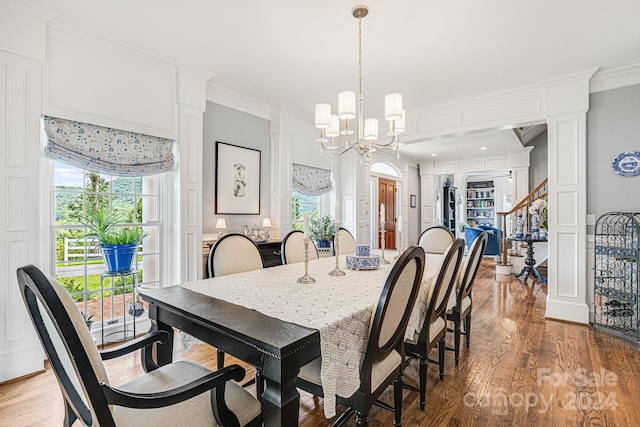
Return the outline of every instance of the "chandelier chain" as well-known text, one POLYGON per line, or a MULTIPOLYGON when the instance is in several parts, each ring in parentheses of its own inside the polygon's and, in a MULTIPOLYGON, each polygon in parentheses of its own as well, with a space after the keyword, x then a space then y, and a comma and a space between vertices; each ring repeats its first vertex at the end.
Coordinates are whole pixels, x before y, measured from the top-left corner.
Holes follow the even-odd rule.
POLYGON ((358 79, 359 93, 361 94, 363 93, 362 88, 362 32, 362 18, 358 18, 358 57, 359 61, 358 66, 359 66, 358 73, 359 78, 358 79))

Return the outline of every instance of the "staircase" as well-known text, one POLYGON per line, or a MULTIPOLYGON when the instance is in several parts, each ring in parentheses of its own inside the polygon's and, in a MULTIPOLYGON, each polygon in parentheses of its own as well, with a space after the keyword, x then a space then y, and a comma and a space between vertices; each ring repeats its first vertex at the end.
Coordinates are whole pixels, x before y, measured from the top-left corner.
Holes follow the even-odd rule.
MULTIPOLYGON (((503 231, 502 247, 502 251, 500 263, 496 266, 496 273, 501 274, 511 274, 514 268, 519 270, 524 261, 524 257, 519 256, 525 252, 517 246, 522 242, 510 242, 507 238, 515 235, 516 220, 520 214, 524 222, 523 231, 524 234, 531 233, 531 217, 536 207, 542 207, 539 214, 545 219, 546 215, 548 191, 548 179, 545 179, 520 201, 509 212, 497 212, 500 225, 503 231)), ((536 266, 542 264, 546 265, 548 258, 548 245, 544 244, 537 244, 535 252, 536 254, 536 266)))

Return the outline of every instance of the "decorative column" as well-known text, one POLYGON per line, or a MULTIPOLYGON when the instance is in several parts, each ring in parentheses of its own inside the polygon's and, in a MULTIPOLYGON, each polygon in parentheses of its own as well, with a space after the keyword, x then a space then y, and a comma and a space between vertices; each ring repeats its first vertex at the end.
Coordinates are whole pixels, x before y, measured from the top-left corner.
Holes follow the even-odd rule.
POLYGON ((426 160, 419 163, 421 200, 420 213, 420 232, 435 225, 436 203, 436 178, 434 172, 434 160, 426 160))
POLYGON ((294 111, 281 104, 271 105, 270 112, 271 146, 270 173, 270 217, 276 220, 272 226, 271 238, 281 238, 292 229, 291 207, 292 203, 292 179, 293 145, 296 121, 294 111))
POLYGON ((596 69, 542 82, 545 92, 548 133, 549 177, 548 206, 549 244, 548 291, 545 317, 554 318, 586 324, 589 320, 587 296, 586 229, 586 186, 587 182, 586 159, 586 113, 589 107, 589 81, 596 69))

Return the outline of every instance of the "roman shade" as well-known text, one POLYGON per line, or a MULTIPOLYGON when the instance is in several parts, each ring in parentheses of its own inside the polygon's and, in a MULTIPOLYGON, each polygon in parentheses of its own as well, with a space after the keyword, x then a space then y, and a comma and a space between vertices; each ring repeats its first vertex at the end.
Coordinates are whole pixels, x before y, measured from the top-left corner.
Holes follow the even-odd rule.
POLYGON ((330 192, 332 188, 331 175, 331 171, 329 170, 302 165, 294 163, 292 172, 293 186, 294 190, 308 196, 318 196, 330 192))
POLYGON ((45 130, 48 141, 44 153, 45 157, 87 170, 111 175, 124 177, 153 175, 171 170, 174 166, 173 147, 173 140, 162 138, 90 124, 47 116, 43 116, 45 130))

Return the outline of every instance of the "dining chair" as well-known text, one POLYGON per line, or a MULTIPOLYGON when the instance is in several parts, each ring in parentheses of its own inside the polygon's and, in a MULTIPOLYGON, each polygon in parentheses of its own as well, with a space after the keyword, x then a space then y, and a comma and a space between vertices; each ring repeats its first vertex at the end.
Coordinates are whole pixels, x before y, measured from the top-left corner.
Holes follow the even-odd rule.
POLYGON ((454 236, 446 229, 440 226, 434 226, 423 231, 420 235, 418 241, 418 245, 422 247, 427 254, 444 254, 447 249, 454 242, 454 236))
POLYGON ((470 343, 472 300, 472 289, 487 243, 487 233, 484 232, 476 237, 471 246, 467 256, 461 268, 456 281, 456 290, 450 296, 446 314, 447 320, 453 321, 454 325, 454 343, 455 365, 458 367, 460 346, 461 324, 464 320, 464 332, 467 349, 470 343))
MULTIPOLYGON (((337 402, 346 405, 350 408, 337 418, 333 425, 338 426, 342 425, 356 412, 356 426, 368 426, 368 419, 370 408, 374 404, 395 412, 394 425, 401 426, 402 398, 402 378, 405 357, 403 339, 408 321, 421 283, 424 267, 424 250, 417 246, 411 246, 401 255, 389 274, 383 287, 372 317, 367 344, 360 373, 360 386, 354 394, 346 399, 337 395, 337 402), (394 406, 378 401, 378 398, 392 382, 394 386, 394 406)), ((321 371, 322 359, 318 358, 301 368, 297 381, 297 387, 318 396, 323 396, 321 381, 321 371)))
POLYGON ((155 331, 113 349, 98 351, 81 313, 70 295, 55 279, 47 277, 36 266, 28 265, 17 270, 19 288, 29 315, 52 367, 64 398, 65 412, 64 426, 71 426, 77 419, 83 425, 116 426, 196 425, 201 426, 258 426, 262 424, 261 404, 249 393, 234 382, 243 379, 245 371, 238 365, 232 365, 214 372, 204 367, 188 361, 178 361, 159 367, 151 358, 153 343, 166 341, 170 336, 164 331, 155 331), (143 364, 146 374, 118 387, 111 386, 103 361, 121 356, 143 348, 143 364))
POLYGON ((430 351, 437 346, 438 353, 439 376, 442 381, 444 377, 444 360, 446 329, 445 314, 450 294, 455 285, 455 281, 459 270, 464 248, 464 239, 456 239, 445 252, 438 274, 435 278, 429 290, 426 302, 426 309, 422 327, 419 333, 415 333, 411 339, 405 339, 405 347, 410 363, 414 358, 419 361, 419 388, 405 383, 405 388, 420 392, 419 400, 420 410, 424 410, 426 399, 427 362, 437 363, 428 358, 430 351))
POLYGON ((246 236, 238 233, 231 233, 223 236, 214 244, 209 253, 208 260, 208 277, 215 277, 259 269, 263 269, 263 263, 262 256, 255 242, 246 236))
MULTIPOLYGON (((356 242, 353 236, 350 231, 344 228, 340 227, 337 234, 339 237, 339 254, 344 255, 356 253, 356 242)), ((332 255, 335 256, 335 242, 336 234, 332 238, 332 255)))
MULTIPOLYGON (((305 258, 304 253, 304 233, 299 230, 293 230, 288 233, 285 236, 281 244, 281 252, 282 264, 287 264, 303 262, 305 258)), ((308 251, 309 249, 308 260, 315 260, 319 258, 317 247, 314 242, 310 239, 308 251)))
MULTIPOLYGON (((216 277, 253 270, 263 269, 263 261, 262 256, 255 242, 248 237, 238 233, 231 233, 223 236, 214 244, 210 251, 208 259, 208 277, 216 277)), ((251 385, 255 381, 257 389, 257 396, 260 397, 263 390, 260 370, 256 369, 256 378, 247 382, 245 386, 251 385)), ((225 354, 222 350, 217 350, 217 369, 224 367, 224 360, 225 354)))

